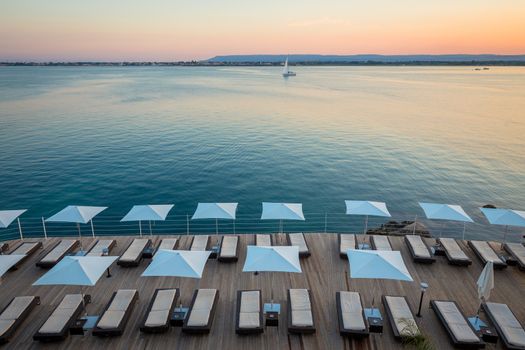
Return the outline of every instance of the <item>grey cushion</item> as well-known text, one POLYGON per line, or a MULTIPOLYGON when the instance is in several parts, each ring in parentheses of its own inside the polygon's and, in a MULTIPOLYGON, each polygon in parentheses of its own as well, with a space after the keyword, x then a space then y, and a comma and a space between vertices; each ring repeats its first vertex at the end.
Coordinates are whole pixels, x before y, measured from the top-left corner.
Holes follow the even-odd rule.
POLYGON ((170 310, 176 295, 176 289, 170 289, 166 290, 159 290, 154 301, 145 323, 145 326, 151 327, 158 326, 166 325, 170 315, 170 310))
POLYGON ((149 239, 134 239, 130 246, 128 248, 120 258, 119 260, 122 261, 133 261, 137 260, 142 253, 144 249, 145 249, 149 242, 149 239))
POLYGON ((112 329, 117 328, 123 319, 127 310, 136 294, 136 290, 129 290, 121 289, 117 291, 117 292, 111 303, 107 309, 101 317, 97 325, 100 329, 112 329))
POLYGON ((440 238, 439 241, 440 243, 447 252, 450 257, 451 258, 455 260, 462 260, 467 261, 471 260, 468 257, 460 247, 454 238, 440 238))
POLYGON ((196 327, 201 326, 205 326, 208 324, 215 297, 217 290, 215 289, 199 289, 194 303, 192 308, 187 322, 187 326, 196 327))
POLYGON ((209 236, 207 235, 196 235, 198 236, 194 236, 194 237, 190 250, 195 251, 204 251, 208 248, 207 247, 209 236))
POLYGON ((488 262, 491 261, 496 264, 500 264, 503 262, 502 261, 498 256, 492 247, 485 241, 471 241, 472 246, 473 246, 482 257, 484 261, 488 262))
POLYGON ((4 310, 0 316, 0 320, 14 320, 18 319, 21 315, 33 301, 36 298, 33 296, 21 296, 19 297, 15 297, 11 302, 8 307, 4 310))
POLYGON ((388 236, 378 235, 372 235, 371 239, 373 239, 374 245, 376 250, 389 251, 393 250, 388 240, 388 236))
POLYGON ((257 328, 261 326, 259 313, 249 312, 241 312, 239 315, 239 328, 257 328))
POLYGON ((464 317, 460 311, 457 307, 455 303, 446 301, 436 301, 435 304, 445 320, 448 326, 454 335, 457 340, 461 342, 470 342, 475 343, 480 341, 480 340, 468 324, 464 317))
POLYGON ((415 256, 417 257, 424 258, 431 258, 431 255, 426 245, 423 241, 421 237, 418 235, 408 235, 406 236, 405 236, 408 242, 411 246, 415 256))
POLYGON ((12 252, 9 254, 16 255, 27 255, 31 250, 35 248, 38 244, 37 242, 25 242, 17 248, 12 252))
POLYGON ((401 336, 408 335, 412 335, 415 333, 419 332, 419 330, 408 305, 404 297, 400 297, 386 296, 385 298, 393 318, 396 327, 398 332, 401 336))
POLYGON ((59 244, 52 249, 45 257, 41 259, 41 262, 55 262, 61 258, 67 252, 79 241, 76 240, 62 240, 59 244))
POLYGON ((292 322, 291 322, 293 326, 302 327, 309 327, 313 326, 313 317, 311 308, 311 304, 309 294, 307 289, 290 289, 290 301, 292 322))
POLYGON ((256 328, 261 326, 260 321, 260 291, 243 291, 241 294, 241 302, 239 318, 239 328, 256 328))
POLYGON ((494 318, 496 323, 498 324, 508 342, 514 346, 520 346, 525 348, 525 331, 510 309, 506 304, 496 303, 486 303, 485 307, 486 306, 494 318))
POLYGON ((349 249, 355 249, 356 247, 356 239, 354 234, 340 234, 340 244, 339 248, 340 250, 340 254, 346 254, 349 249))
POLYGON ((238 238, 237 236, 224 236, 222 242, 221 246, 220 255, 222 257, 235 257, 236 255, 237 250, 238 238))
POLYGON ((0 319, 0 336, 2 336, 13 326, 16 321, 16 320, 13 319, 9 320, 0 319))
POLYGON ((115 240, 108 239, 104 239, 98 241, 95 246, 90 249, 90 251, 85 255, 88 256, 102 256, 105 249, 109 250, 110 244, 111 246, 114 241, 115 240))
POLYGON ((359 293, 355 292, 341 291, 340 293, 341 311, 344 329, 351 330, 356 330, 361 331, 366 329, 365 322, 363 316, 363 309, 360 298, 359 293))
POLYGON ((178 240, 177 238, 165 238, 167 239, 162 239, 158 249, 173 250, 178 240))
POLYGON ((299 248, 299 252, 302 253, 307 253, 308 249, 303 233, 290 233, 292 234, 288 234, 290 241, 290 245, 293 246, 298 246, 299 248))
POLYGON ((83 301, 83 296, 79 294, 69 294, 64 297, 62 301, 53 312, 49 318, 45 322, 39 330, 39 333, 53 334, 57 334, 61 332, 67 325, 83 301))
POLYGON ((256 234, 256 245, 259 246, 271 246, 271 236, 267 234, 256 234))

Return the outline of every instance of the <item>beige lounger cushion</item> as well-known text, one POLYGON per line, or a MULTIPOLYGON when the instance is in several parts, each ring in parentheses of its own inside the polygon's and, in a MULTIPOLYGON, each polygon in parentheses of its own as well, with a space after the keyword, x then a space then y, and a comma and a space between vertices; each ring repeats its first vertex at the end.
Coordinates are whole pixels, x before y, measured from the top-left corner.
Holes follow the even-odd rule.
POLYGON ((241 294, 241 303, 239 319, 239 328, 257 328, 261 326, 260 321, 260 291, 243 291, 241 294))
POLYGON ((376 250, 389 251, 393 250, 392 249, 389 241, 387 236, 379 235, 372 235, 372 239, 373 239, 376 250))
POLYGON ((103 255, 103 251, 104 249, 108 249, 109 250, 110 245, 115 241, 110 239, 105 239, 103 240, 99 240, 94 247, 92 247, 88 253, 87 252, 86 256, 101 256, 103 255))
POLYGON ((38 333, 55 334, 60 333, 71 319, 75 312, 82 303, 83 296, 80 294, 69 294, 64 297, 62 301, 45 322, 40 329, 38 333))
POLYGON ((431 258, 431 255, 427 247, 420 236, 418 235, 409 235, 405 236, 407 240, 411 246, 415 256, 417 257, 426 258, 431 258))
POLYGON ((471 241, 471 243, 482 257, 487 262, 491 261, 496 264, 500 264, 503 262, 502 261, 498 256, 494 250, 486 241, 471 241))
POLYGON ((271 246, 271 236, 267 234, 256 234, 256 245, 259 246, 271 246))
POLYGON ((291 313, 292 320, 291 325, 299 327, 313 327, 313 317, 311 308, 311 304, 309 294, 307 289, 290 289, 290 293, 291 313))
POLYGON ((136 293, 136 290, 129 290, 122 289, 118 290, 109 307, 104 313, 98 322, 97 327, 103 329, 112 329, 118 327, 133 299, 136 293))
POLYGON ((170 310, 176 295, 176 289, 170 289, 166 290, 159 290, 157 293, 151 309, 145 322, 145 326, 150 327, 160 326, 165 325, 167 321, 170 316, 170 310))
POLYGON ((238 237, 236 236, 224 236, 222 242, 220 253, 221 258, 222 257, 235 257, 237 252, 238 237))
POLYGON ((197 295, 187 322, 187 326, 194 327, 200 327, 205 326, 208 324, 212 307, 214 302, 217 291, 216 289, 198 289, 197 295))
POLYGON ((416 332, 419 332, 417 325, 414 319, 410 309, 407 303, 405 298, 401 297, 386 296, 385 298, 389 307, 391 313, 398 332, 401 336, 408 335, 412 335, 416 332))
POLYGON ((208 235, 196 235, 198 236, 194 236, 194 237, 190 250, 195 251, 206 251, 209 237, 208 235))
POLYGON ((355 249, 356 245, 356 241, 355 236, 354 234, 340 234, 340 244, 339 248, 340 250, 340 254, 347 254, 348 249, 355 249))
POLYGON ((26 255, 39 243, 37 242, 25 242, 22 244, 12 252, 9 254, 16 255, 26 255))
POLYGON ((468 257, 460 247, 454 238, 440 238, 439 241, 443 247, 448 253, 451 259, 456 260, 464 260, 469 261, 470 259, 468 257))
POLYGON ((508 342, 514 346, 518 346, 525 347, 525 331, 520 324, 509 308, 506 304, 496 303, 486 303, 486 306, 495 319, 496 322, 499 326, 508 342))
POLYGON ((147 245, 149 241, 149 239, 134 239, 132 243, 124 253, 119 260, 122 261, 135 261, 142 253, 144 249, 147 245))
POLYGON ((4 310, 0 316, 0 336, 4 335, 10 328, 33 301, 35 297, 31 296, 23 296, 14 298, 7 308, 4 310))
POLYGON ((363 317, 363 310, 359 293, 355 292, 341 291, 340 294, 341 309, 343 324, 344 329, 349 330, 354 330, 359 331, 366 330, 366 326, 363 317))
POLYGON ((303 233, 292 233, 288 235, 290 240, 290 245, 293 246, 298 246, 299 248, 299 252, 302 253, 308 253, 308 249, 303 233))
POLYGON ((435 304, 438 309, 442 315, 453 334, 456 339, 461 342, 470 342, 475 343, 480 341, 480 340, 469 325, 460 311, 457 307, 455 303, 451 302, 443 301, 436 301, 435 304))
POLYGON ((178 239, 176 238, 165 238, 167 239, 162 239, 158 249, 171 250, 173 250, 177 243, 178 239))
POLYGON ((76 244, 77 240, 61 240, 61 242, 56 246, 42 259, 41 258, 41 262, 54 262, 61 258, 64 254, 68 251, 76 244))
POLYGON ((0 336, 2 336, 13 326, 16 321, 15 319, 8 320, 0 319, 0 336))
POLYGON ((506 243, 507 250, 509 250, 515 259, 519 260, 519 261, 522 266, 525 266, 525 246, 524 246, 520 243, 506 243))

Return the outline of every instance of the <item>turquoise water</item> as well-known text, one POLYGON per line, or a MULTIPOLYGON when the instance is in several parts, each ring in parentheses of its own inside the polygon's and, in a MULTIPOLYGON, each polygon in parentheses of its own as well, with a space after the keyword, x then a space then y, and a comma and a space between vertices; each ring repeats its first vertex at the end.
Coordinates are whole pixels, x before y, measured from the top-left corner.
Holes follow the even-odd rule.
MULTIPOLYGON (((122 217, 133 204, 156 203, 174 203, 173 216, 191 214, 198 202, 239 201, 238 215, 256 223, 263 201, 303 202, 306 218, 312 217, 311 229, 322 229, 321 213, 333 213, 332 221, 344 212, 344 199, 385 200, 394 215, 422 215, 417 201, 430 201, 461 204, 476 221, 484 222, 477 207, 488 203, 525 210, 525 68, 494 67, 487 71, 475 71, 470 67, 295 67, 299 76, 286 80, 281 77, 279 68, 87 67, 0 67, 1 209, 30 208, 25 217, 48 216, 68 204, 105 205, 110 207, 104 215, 122 217)), ((243 230, 258 230, 262 228, 248 225, 243 230)))

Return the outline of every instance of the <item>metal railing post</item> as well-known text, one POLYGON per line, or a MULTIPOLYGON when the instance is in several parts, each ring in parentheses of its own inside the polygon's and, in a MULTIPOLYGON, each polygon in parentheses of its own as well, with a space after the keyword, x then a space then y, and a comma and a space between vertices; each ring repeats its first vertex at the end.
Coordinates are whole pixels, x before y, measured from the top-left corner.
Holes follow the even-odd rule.
POLYGON ((44 236, 47 241, 47 233, 45 224, 45 220, 43 216, 42 219, 41 217, 43 227, 44 235, 44 236))

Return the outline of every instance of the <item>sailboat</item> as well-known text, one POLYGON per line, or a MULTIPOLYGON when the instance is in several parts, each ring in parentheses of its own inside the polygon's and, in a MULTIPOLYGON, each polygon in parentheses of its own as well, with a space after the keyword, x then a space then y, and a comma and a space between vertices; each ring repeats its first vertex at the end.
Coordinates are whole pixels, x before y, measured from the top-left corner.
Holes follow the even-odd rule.
POLYGON ((282 74, 283 77, 288 78, 286 77, 296 76, 296 73, 292 71, 289 70, 288 65, 288 57, 287 57, 285 62, 282 74))

